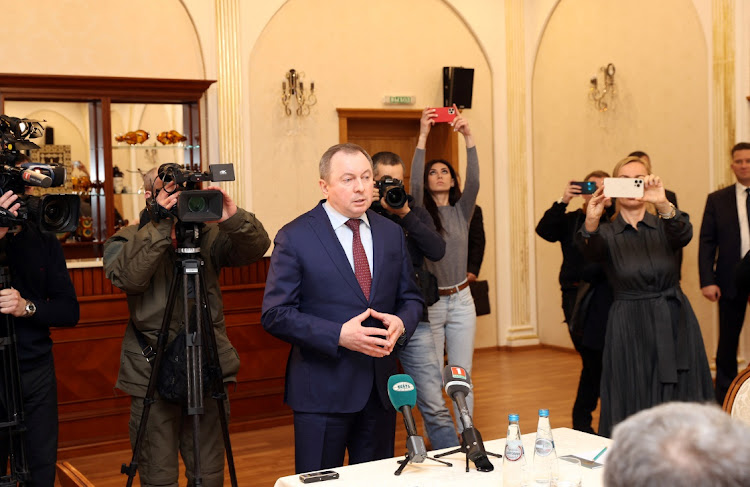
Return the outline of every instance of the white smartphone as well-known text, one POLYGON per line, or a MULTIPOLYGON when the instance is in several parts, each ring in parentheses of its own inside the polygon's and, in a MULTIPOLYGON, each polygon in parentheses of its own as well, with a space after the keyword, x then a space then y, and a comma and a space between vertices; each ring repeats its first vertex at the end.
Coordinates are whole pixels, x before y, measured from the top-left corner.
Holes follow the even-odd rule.
POLYGON ((604 195, 608 197, 621 198, 639 198, 643 197, 644 191, 644 183, 642 178, 604 178, 603 184, 604 186, 604 195))

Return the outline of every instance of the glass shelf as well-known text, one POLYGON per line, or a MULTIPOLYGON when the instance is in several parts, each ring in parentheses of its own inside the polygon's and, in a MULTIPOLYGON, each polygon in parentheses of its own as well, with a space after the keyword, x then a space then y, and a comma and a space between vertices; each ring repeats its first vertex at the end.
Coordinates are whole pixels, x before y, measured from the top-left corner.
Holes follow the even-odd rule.
POLYGON ((141 150, 148 149, 182 149, 187 150, 198 149, 201 147, 198 145, 183 145, 179 144, 165 145, 149 145, 137 144, 131 145, 123 144, 121 145, 113 145, 112 148, 114 150, 118 150, 137 149, 141 150))

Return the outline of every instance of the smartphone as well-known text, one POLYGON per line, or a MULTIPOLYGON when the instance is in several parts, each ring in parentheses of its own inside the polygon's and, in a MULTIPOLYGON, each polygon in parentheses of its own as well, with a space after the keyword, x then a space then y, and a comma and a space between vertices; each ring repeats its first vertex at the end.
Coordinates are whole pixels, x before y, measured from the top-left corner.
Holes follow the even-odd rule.
POLYGON ((608 197, 623 198, 639 198, 643 197, 644 191, 644 184, 643 179, 637 178, 604 178, 604 195, 608 197))
POLYGON ((581 189, 581 195, 586 195, 593 194, 597 189, 596 182, 592 181, 578 182, 575 181, 570 183, 573 185, 578 185, 581 189))
POLYGON ((582 458, 575 455, 566 455, 559 458, 570 458, 577 459, 581 462, 581 466, 585 468, 594 469, 602 468, 604 465, 601 463, 596 462, 592 460, 582 458))
POLYGON ((435 107, 435 113, 437 117, 433 119, 436 123, 441 122, 452 122, 457 115, 457 110, 452 107, 435 107))
POLYGON ((300 481, 303 483, 311 483, 339 478, 339 474, 332 470, 327 470, 325 471, 312 472, 300 475, 300 481))

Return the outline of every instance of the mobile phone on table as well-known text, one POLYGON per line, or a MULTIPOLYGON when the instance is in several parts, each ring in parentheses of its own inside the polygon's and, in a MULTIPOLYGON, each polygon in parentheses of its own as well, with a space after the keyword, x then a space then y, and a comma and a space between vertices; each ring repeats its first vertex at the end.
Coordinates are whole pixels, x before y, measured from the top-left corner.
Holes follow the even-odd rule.
POLYGON ((641 198, 644 194, 644 181, 640 178, 604 178, 604 195, 608 197, 623 198, 641 198))
POLYGON ((332 470, 327 470, 325 471, 320 471, 301 474, 299 478, 302 483, 311 483, 339 478, 339 474, 332 470))
POLYGON ((604 465, 601 463, 596 462, 592 460, 582 458, 578 456, 574 455, 567 455, 559 458, 569 458, 578 459, 580 462, 582 467, 591 469, 595 469, 602 468, 604 465))
POLYGON ((434 109, 437 117, 433 119, 436 123, 443 122, 452 122, 456 118, 457 114, 457 110, 452 107, 439 107, 434 109))
POLYGON ((579 186, 581 189, 580 195, 586 195, 593 194, 597 189, 596 182, 592 181, 574 181, 570 184, 579 186))

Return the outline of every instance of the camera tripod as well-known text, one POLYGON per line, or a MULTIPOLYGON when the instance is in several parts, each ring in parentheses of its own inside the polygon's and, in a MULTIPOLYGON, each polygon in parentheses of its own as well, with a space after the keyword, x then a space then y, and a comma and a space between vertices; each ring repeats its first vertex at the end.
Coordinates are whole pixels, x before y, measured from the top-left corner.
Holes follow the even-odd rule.
MULTIPOLYGON (((4 445, 0 446, 0 451, 7 451, 10 468, 9 474, 0 476, 0 487, 13 487, 25 485, 29 475, 26 453, 23 399, 14 320, 12 315, 4 314, 0 316, 0 354, 1 380, 0 391, 2 395, 0 402, 0 410, 3 414, 0 418, 0 437, 4 445)), ((10 272, 8 267, 0 266, 0 290, 10 287, 10 272)), ((0 462, 7 461, 1 455, 0 462)), ((4 254, 0 259, 4 259, 4 254)))
POLYGON ((166 347, 178 289, 182 283, 186 341, 187 392, 186 409, 188 415, 192 417, 194 462, 194 486, 202 486, 202 477, 200 459, 200 421, 204 411, 204 356, 206 361, 212 397, 217 403, 231 483, 233 487, 237 487, 237 481, 224 403, 227 396, 223 385, 222 374, 207 293, 204 283, 203 263, 199 247, 201 224, 178 222, 175 229, 178 243, 176 251, 175 271, 171 283, 162 323, 156 345, 152 371, 143 402, 144 406, 130 464, 122 464, 121 473, 128 475, 127 487, 131 487, 138 465, 138 459, 151 405, 155 402, 154 396, 159 372, 166 347), (195 312, 191 313, 191 301, 195 312))

